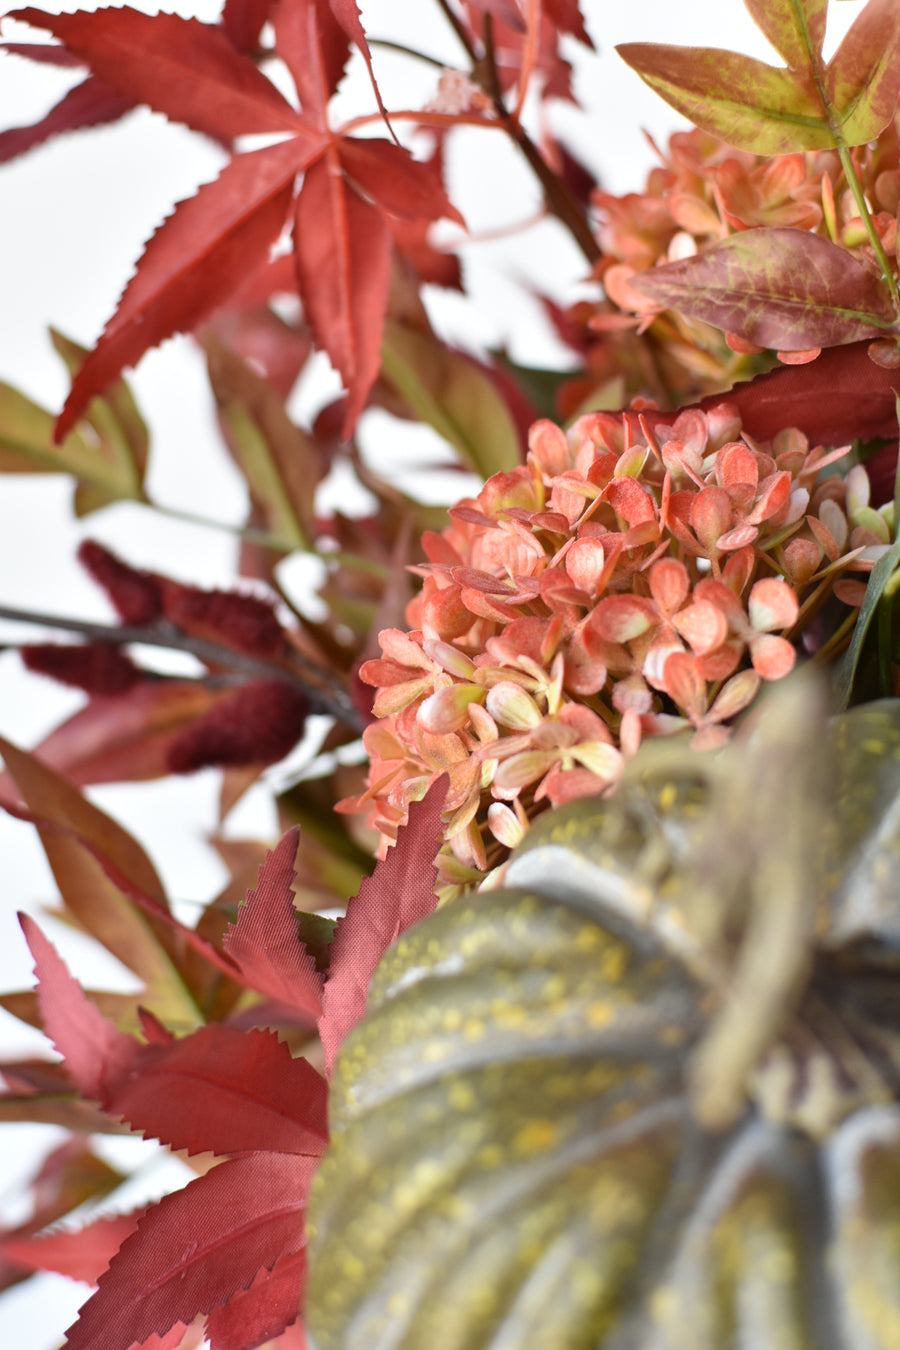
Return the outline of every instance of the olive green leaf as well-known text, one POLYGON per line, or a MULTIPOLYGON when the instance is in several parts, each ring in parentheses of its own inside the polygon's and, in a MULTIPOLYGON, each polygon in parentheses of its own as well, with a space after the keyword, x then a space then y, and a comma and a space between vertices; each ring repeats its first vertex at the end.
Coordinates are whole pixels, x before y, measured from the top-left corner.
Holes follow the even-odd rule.
POLYGON ((424 421, 457 450, 465 463, 485 479, 497 472, 510 471, 523 461, 520 441, 512 415, 483 367, 463 353, 448 348, 429 332, 405 327, 389 319, 385 325, 382 353, 383 375, 418 418, 424 421))

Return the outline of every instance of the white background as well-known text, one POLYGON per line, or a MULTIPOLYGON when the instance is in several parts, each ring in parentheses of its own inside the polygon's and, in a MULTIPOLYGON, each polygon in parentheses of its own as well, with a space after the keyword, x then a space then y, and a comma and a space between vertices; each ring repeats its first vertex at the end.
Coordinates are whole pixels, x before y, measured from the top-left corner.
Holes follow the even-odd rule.
MULTIPOLYGON (((225 156, 206 140, 141 109, 113 127, 63 137, 0 170, 0 376, 50 408, 59 409, 68 386, 45 332, 49 323, 89 346, 107 321, 145 241, 173 204, 216 175, 225 156)), ((193 527, 126 504, 75 522, 70 512, 71 484, 61 478, 0 478, 0 603, 109 621, 106 602, 73 562, 79 540, 94 536, 140 564, 207 586, 230 584, 234 574, 234 539, 227 533, 193 527)), ((722 46, 772 60, 772 53, 738 0, 631 0, 582 0, 597 55, 568 43, 587 117, 558 104, 551 119, 612 192, 639 190, 654 158, 640 128, 662 142, 681 122, 614 54, 616 42, 651 41, 722 46)), ((492 244, 473 242, 463 248, 468 297, 432 295, 428 305, 440 331, 475 349, 504 344, 517 361, 562 366, 567 360, 525 292, 529 285, 569 301, 581 294, 584 260, 560 229, 552 224, 492 244)), ((153 435, 150 493, 165 504, 237 525, 246 507, 242 482, 217 449, 201 363, 188 339, 175 339, 145 358, 131 380, 153 435)), ((173 895, 190 906, 213 896, 225 877, 205 838, 215 825, 216 775, 210 772, 185 780, 91 790, 91 797, 141 837, 173 895)), ((495 134, 468 132, 459 137, 449 163, 450 192, 474 234, 527 219, 539 204, 535 182, 495 134)), ((33 830, 0 814, 0 988, 16 990, 31 983, 30 960, 14 917, 19 908, 38 913, 55 889, 33 830)), ((25 1350, 54 1350, 87 1292, 83 1286, 46 1274, 0 1298, 0 1345, 25 1350)), ((28 747, 81 704, 81 696, 24 673, 10 650, 0 657, 0 733, 28 747)), ((0 130, 39 119, 76 79, 75 74, 0 55, 0 130)), ((413 44, 451 63, 459 58, 442 19, 425 0, 362 0, 368 34, 413 44)), ((0 1217, 10 1223, 25 1217, 20 1181, 62 1133, 48 1127, 0 1126, 0 1217)), ((415 107, 435 96, 436 70, 381 51, 374 58, 388 107, 415 107)), ((123 1208, 178 1183, 179 1165, 154 1153, 152 1145, 129 1139, 116 1145, 116 1162, 143 1170, 123 1208)), ((45 926, 85 983, 127 988, 127 973, 100 959, 90 944, 49 921, 45 926)), ((275 827, 269 795, 261 788, 235 814, 230 830, 270 838, 275 827)), ((0 1011, 0 1054, 42 1053, 47 1044, 0 1011)), ((371 109, 371 93, 355 58, 340 101, 341 116, 371 109)), ((296 398, 301 417, 337 387, 321 361, 296 398)), ((366 449, 383 466, 399 439, 383 422, 365 432, 366 449)), ((834 5, 828 47, 853 20, 859 4, 834 5)), ((2 623, 0 643, 43 639, 36 631, 2 623)), ((180 14, 214 20, 218 4, 175 5, 180 14)), ((3 36, 18 41, 35 35, 7 21, 3 36)), ((429 440, 417 430, 411 452, 429 440)))

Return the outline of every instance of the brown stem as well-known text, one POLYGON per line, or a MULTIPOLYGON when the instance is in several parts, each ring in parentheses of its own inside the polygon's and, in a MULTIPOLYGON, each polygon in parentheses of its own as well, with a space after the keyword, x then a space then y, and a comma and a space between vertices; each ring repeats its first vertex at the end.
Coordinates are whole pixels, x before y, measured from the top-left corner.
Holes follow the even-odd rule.
POLYGON ((135 643, 189 653, 207 665, 222 665, 248 676, 285 679, 300 688, 306 695, 313 711, 327 714, 359 732, 363 729, 362 718, 344 689, 335 686, 334 676, 294 653, 287 662, 269 661, 184 634, 165 621, 143 626, 114 626, 0 605, 0 618, 79 634, 89 640, 119 646, 135 643))
POLYGON ((517 146, 542 186, 548 210, 566 227, 588 262, 593 265, 602 255, 587 217, 568 187, 553 170, 517 118, 510 113, 503 100, 494 52, 492 16, 488 13, 484 18, 484 57, 473 65, 473 77, 481 86, 491 99, 495 113, 509 137, 517 146))

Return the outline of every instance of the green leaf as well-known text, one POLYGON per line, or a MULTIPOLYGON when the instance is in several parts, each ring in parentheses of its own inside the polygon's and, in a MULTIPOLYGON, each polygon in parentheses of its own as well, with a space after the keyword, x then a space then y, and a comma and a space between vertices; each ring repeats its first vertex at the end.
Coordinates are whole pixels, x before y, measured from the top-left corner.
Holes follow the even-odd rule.
POLYGON ((900 88, 900 18, 895 0, 869 0, 847 34, 825 71, 825 84, 827 95, 838 115, 843 141, 849 146, 864 144, 878 136, 895 114, 900 88))
MULTIPOLYGON (((102 482, 81 482, 76 486, 75 501, 76 515, 82 516, 94 510, 123 499, 144 500, 143 486, 149 454, 149 438, 147 429, 130 389, 123 379, 112 384, 102 397, 97 397, 90 402, 83 419, 96 435, 96 454, 104 463, 106 476, 102 482)), ((89 351, 51 327, 50 336, 55 349, 62 359, 71 377, 76 375, 89 351)))
POLYGON ((91 803, 68 781, 32 755, 0 737, 0 753, 21 797, 35 817, 41 842, 68 913, 148 986, 144 1003, 169 1025, 195 1027, 199 1015, 178 972, 178 962, 183 955, 182 940, 161 917, 169 909, 159 876, 141 845, 111 818, 91 803), (139 912, 107 875, 95 850, 159 906, 160 918, 139 912))
POLYGON ((701 320, 765 347, 780 350, 800 350, 841 345, 892 330, 895 317, 890 298, 880 279, 846 250, 821 237, 802 230, 782 227, 742 231, 689 258, 647 271, 632 279, 632 284, 664 307, 701 320))
POLYGON ((645 43, 618 45, 618 54, 672 106, 696 125, 734 146, 762 155, 776 155, 802 150, 833 148, 836 140, 827 123, 814 83, 806 74, 775 68, 746 55, 712 48, 691 48, 645 43))
POLYGON ((365 1015, 336 1059, 330 1106, 332 1140, 310 1194, 307 1325, 318 1350, 365 1350, 390 1343, 406 1350, 561 1347, 571 1350, 721 1350, 738 1342, 747 1350, 820 1346, 893 1350, 900 1311, 900 1110, 897 1094, 898 861, 900 709, 895 700, 848 714, 826 736, 821 706, 799 683, 782 700, 774 690, 751 738, 715 758, 675 745, 642 747, 617 795, 552 811, 536 822, 506 872, 507 889, 464 896, 402 935, 374 974, 365 1015), (693 1095, 697 1067, 718 1023, 754 1022, 745 1000, 768 996, 745 981, 753 971, 764 986, 783 956, 778 928, 793 889, 802 899, 791 964, 799 985, 777 1001, 769 1043, 746 1073, 736 1116, 714 1134, 699 1125, 693 1095), (879 904, 850 910, 880 870, 879 904), (855 793, 877 779, 860 810, 855 793))
POLYGON ((485 370, 469 357, 444 345, 432 334, 418 329, 414 331, 390 320, 385 325, 382 353, 383 375, 410 407, 411 411, 453 446, 468 466, 486 479, 497 472, 510 471, 521 463, 522 454, 514 420, 485 370))
POLYGON ((861 657, 877 610, 882 603, 889 603, 889 590, 900 572, 900 538, 874 566, 868 580, 865 596, 856 621, 850 646, 836 665, 834 679, 835 694, 839 708, 847 708, 852 700, 857 682, 861 657))
POLYGON ((313 442, 288 416, 282 400, 271 385, 210 331, 201 339, 206 353, 210 380, 228 447, 246 478, 252 500, 267 529, 284 550, 307 549, 315 534, 314 493, 322 472, 321 459, 313 442))
POLYGON ((66 473, 92 482, 97 471, 97 456, 79 431, 72 432, 59 447, 53 444, 52 433, 55 417, 23 394, 7 384, 0 382, 0 473, 66 473))
POLYGON ((820 60, 825 33, 827 9, 827 0, 744 0, 745 5, 754 21, 769 41, 793 70, 810 69, 811 59, 820 60))

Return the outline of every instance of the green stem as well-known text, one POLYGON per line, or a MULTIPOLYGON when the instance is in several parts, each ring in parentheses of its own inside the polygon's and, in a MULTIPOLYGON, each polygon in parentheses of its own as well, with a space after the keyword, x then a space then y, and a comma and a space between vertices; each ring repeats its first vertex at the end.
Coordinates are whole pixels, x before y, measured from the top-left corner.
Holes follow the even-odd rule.
POLYGON ((488 12, 484 17, 485 56, 473 69, 473 78, 479 82, 492 101, 496 115, 509 137, 517 146, 543 188, 548 210, 566 227, 589 264, 593 265, 602 255, 587 218, 571 191, 548 164, 517 118, 509 112, 503 100, 494 53, 492 16, 488 12))
POLYGON ((403 44, 391 40, 374 38, 368 38, 369 47, 376 47, 393 51, 423 62, 442 70, 446 69, 446 62, 403 44))
MULTIPOLYGON (((871 216, 859 178, 849 149, 844 142, 839 130, 832 126, 832 131, 836 139, 838 152, 845 177, 852 191, 859 215, 865 226, 868 237, 881 269, 883 278, 888 288, 895 311, 900 319, 900 294, 896 279, 871 216)), ((833 111, 829 104, 828 111, 830 120, 833 111)))

